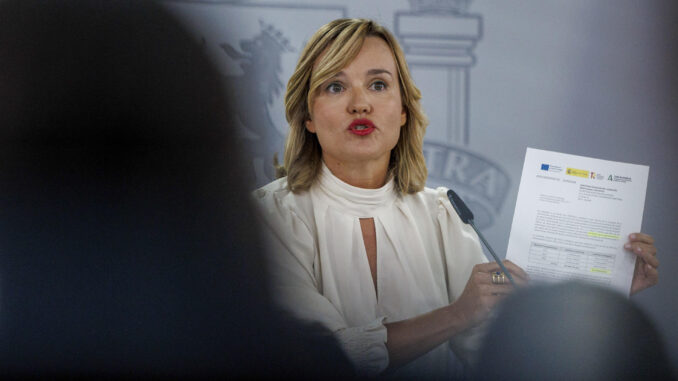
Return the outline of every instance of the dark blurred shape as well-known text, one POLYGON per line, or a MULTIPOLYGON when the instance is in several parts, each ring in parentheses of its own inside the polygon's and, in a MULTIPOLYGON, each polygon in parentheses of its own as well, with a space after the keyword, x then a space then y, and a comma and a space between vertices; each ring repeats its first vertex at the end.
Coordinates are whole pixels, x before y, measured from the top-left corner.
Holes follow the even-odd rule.
POLYGON ((551 286, 537 286, 517 292, 502 303, 485 339, 477 368, 477 380, 484 380, 660 380, 673 379, 668 359, 660 336, 652 323, 641 310, 625 297, 615 292, 594 286, 575 283, 565 283, 551 286))
POLYGON ((350 376, 346 361, 329 334, 315 334, 271 310, 266 289, 264 263, 237 149, 219 76, 196 42, 163 9, 147 1, 47 1, 21 0, 0 2, 0 374, 6 376, 109 376, 132 375, 171 376, 212 376, 220 374, 238 377, 350 376))

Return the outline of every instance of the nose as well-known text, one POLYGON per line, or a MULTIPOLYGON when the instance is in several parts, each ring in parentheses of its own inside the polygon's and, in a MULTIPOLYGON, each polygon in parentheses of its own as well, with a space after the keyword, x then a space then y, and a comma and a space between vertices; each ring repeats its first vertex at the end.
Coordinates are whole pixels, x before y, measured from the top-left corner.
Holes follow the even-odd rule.
POLYGON ((352 95, 348 107, 348 112, 351 114, 367 114, 372 111, 372 107, 367 94, 365 90, 360 88, 354 88, 352 91, 352 95))

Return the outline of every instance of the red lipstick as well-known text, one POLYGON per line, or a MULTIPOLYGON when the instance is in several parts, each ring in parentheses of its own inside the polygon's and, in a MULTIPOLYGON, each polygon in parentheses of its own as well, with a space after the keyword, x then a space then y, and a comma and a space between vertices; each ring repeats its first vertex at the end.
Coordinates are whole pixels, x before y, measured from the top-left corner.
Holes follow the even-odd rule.
POLYGON ((356 119, 349 125, 348 129, 351 133, 362 136, 367 135, 373 132, 375 128, 374 124, 368 119, 356 119))

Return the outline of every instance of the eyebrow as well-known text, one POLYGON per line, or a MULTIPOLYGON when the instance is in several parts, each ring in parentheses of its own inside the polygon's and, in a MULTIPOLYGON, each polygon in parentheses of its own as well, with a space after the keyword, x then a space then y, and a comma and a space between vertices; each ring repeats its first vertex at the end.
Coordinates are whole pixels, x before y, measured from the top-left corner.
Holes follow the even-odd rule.
MULTIPOLYGON (((367 73, 368 76, 376 75, 381 74, 387 74, 393 78, 393 74, 389 71, 385 69, 376 68, 374 69, 369 69, 367 73)), ((346 76, 346 74, 342 71, 341 71, 337 73, 331 78, 337 78, 346 76)))
POLYGON ((387 74, 392 77, 393 77, 392 73, 385 69, 371 69, 366 73, 369 75, 387 74))

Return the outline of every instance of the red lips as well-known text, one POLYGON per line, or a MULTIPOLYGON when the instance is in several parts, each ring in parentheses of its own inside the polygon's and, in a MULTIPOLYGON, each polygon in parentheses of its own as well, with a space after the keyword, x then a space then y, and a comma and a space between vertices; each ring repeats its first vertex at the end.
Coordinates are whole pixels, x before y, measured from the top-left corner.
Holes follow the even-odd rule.
POLYGON ((373 132, 375 128, 374 124, 368 119, 356 119, 349 125, 348 129, 351 133, 362 136, 367 135, 373 132))

